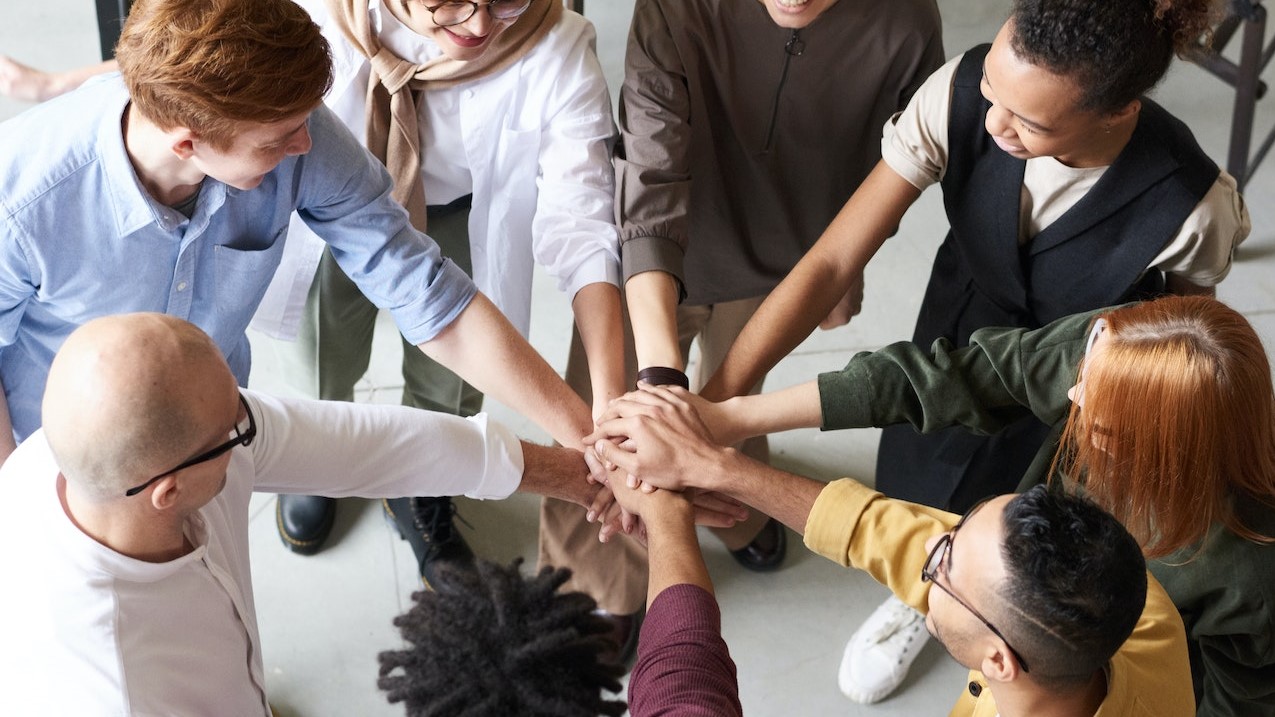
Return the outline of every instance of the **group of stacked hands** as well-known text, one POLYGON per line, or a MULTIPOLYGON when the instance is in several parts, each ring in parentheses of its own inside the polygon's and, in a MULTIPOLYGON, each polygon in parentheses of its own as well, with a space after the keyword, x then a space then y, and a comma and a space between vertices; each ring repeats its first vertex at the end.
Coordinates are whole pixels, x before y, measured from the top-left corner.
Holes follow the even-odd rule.
POLYGON ((52 76, 0 57, 0 88, 41 99, 119 69, 0 125, 5 193, 0 200, 0 371, 7 423, 0 550, 17 589, 1 617, 0 702, 10 714, 269 714, 247 555, 248 501, 253 491, 278 492, 278 529, 288 549, 310 555, 324 545, 340 495, 375 496, 416 553, 427 588, 397 622, 410 646, 381 654, 381 687, 412 714, 740 714, 738 686, 694 526, 711 525, 743 566, 768 571, 783 562, 786 525, 828 559, 865 570, 895 593, 850 639, 839 683, 851 699, 873 703, 897 687, 928 631, 971 673, 953 715, 1275 715, 1275 550, 1275 408, 1268 359, 1247 320, 1210 297, 1250 224, 1234 180, 1204 155, 1186 127, 1144 95, 1211 19, 1206 2, 1018 0, 996 38, 945 63, 934 1, 637 0, 628 48, 618 143, 589 23, 554 0, 425 1, 139 0, 110 63, 52 76), (815 328, 842 325, 858 312, 864 266, 926 187, 941 182, 951 230, 938 253, 914 336, 789 390, 759 393, 764 373, 815 328), (452 525, 451 495, 501 499, 518 490, 543 494, 539 574, 478 562, 452 525), (825 484, 768 467, 764 435, 795 428, 884 426, 875 492, 848 478, 825 484), (526 342, 532 264, 539 262, 571 298, 577 334, 565 383, 526 342), (367 368, 373 315, 388 308, 404 336, 404 407, 353 405, 353 384, 367 368), (247 391, 249 323, 289 343, 301 400, 247 391), (478 412, 485 392, 533 419, 563 447, 530 445, 478 412), (615 690, 637 644, 627 706, 600 693, 615 690), (696 338, 705 380, 682 372, 696 338), (626 357, 623 300, 634 346, 626 357))

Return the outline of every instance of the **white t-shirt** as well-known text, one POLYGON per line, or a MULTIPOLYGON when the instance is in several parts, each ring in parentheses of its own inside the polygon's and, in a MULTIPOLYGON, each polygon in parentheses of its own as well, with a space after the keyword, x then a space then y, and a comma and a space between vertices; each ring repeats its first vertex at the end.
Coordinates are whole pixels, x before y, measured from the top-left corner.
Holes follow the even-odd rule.
MULTIPOLYGON (((1223 171, 1177 233, 1148 266, 1176 275, 1201 286, 1214 286, 1229 273, 1235 248, 1247 237, 1251 228, 1250 219, 1233 177, 1223 171)), ((942 179, 948 160, 948 133, 952 86, 962 56, 956 56, 928 78, 905 109, 887 122, 883 130, 882 157, 890 168, 921 191, 942 179)), ((1063 214, 1093 187, 1107 167, 1077 169, 1066 166, 1052 157, 1039 157, 1027 160, 1021 195, 1019 241, 1023 245, 1063 214)))
POLYGON ((477 498, 504 498, 521 482, 522 452, 517 437, 481 414, 470 419, 400 407, 279 399, 244 390, 259 430, 252 445, 233 449, 224 490, 188 520, 185 533, 195 550, 175 560, 156 564, 122 555, 89 537, 72 522, 61 502, 63 482, 41 429, 24 441, 0 469, 7 496, 0 503, 0 563, 5 571, 4 608, 0 612, 0 715, 269 715, 253 597, 248 548, 248 504, 253 490, 338 496, 465 495, 477 498))

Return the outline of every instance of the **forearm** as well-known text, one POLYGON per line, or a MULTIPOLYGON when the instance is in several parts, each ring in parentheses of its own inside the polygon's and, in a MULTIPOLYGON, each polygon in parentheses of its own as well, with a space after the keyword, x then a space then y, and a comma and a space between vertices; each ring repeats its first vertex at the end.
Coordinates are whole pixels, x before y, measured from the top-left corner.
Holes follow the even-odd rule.
POLYGON ((819 428, 823 421, 818 382, 810 381, 774 392, 734 397, 718 404, 718 408, 727 418, 726 422, 730 427, 730 435, 726 437, 718 436, 714 429, 714 438, 724 443, 734 443, 747 438, 801 428, 819 428))
POLYGON ((563 446, 579 447, 580 438, 590 432, 593 423, 589 409, 561 378, 527 342, 485 296, 479 293, 452 323, 432 340, 419 345, 420 349, 482 391, 532 420, 563 446))
POLYGON ((655 510, 649 510, 642 517, 647 529, 649 564, 648 591, 648 606, 664 590, 674 585, 691 584, 713 593, 713 586, 702 556, 695 527, 693 506, 682 497, 671 498, 655 510))
POLYGON ((623 333, 619 289, 610 284, 600 282, 586 285, 578 291, 572 302, 573 313, 588 363, 594 405, 604 405, 608 401, 621 395, 626 389, 624 365, 623 333))
POLYGON ((860 278, 867 263, 888 237, 894 233, 903 214, 919 195, 918 190, 881 162, 858 189, 817 242, 764 302, 733 344, 721 366, 701 392, 706 398, 718 401, 744 393, 813 331, 847 292, 852 283, 860 278))
POLYGON ((576 504, 587 508, 598 490, 597 486, 587 481, 588 470, 580 451, 567 448, 542 446, 522 441, 524 467, 522 479, 517 491, 540 495, 576 504))
POLYGON ((811 509, 825 484, 814 480, 776 469, 747 457, 732 448, 720 448, 716 460, 695 470, 687 471, 684 476, 685 482, 691 486, 726 494, 776 519, 800 534, 804 533, 811 509))
POLYGON ((654 366, 661 366, 684 370, 678 339, 676 312, 678 301, 678 287, 676 277, 664 271, 647 271, 632 276, 626 283, 626 300, 633 332, 639 369, 654 366))

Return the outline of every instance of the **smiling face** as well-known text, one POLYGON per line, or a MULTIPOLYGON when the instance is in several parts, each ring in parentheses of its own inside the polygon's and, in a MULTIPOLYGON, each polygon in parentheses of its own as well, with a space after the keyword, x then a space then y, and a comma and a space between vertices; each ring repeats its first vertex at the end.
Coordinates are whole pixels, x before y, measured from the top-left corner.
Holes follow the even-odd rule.
POLYGON ((444 54, 451 59, 461 61, 472 61, 482 56, 502 32, 519 20, 521 16, 503 20, 496 19, 489 7, 493 6, 511 12, 527 4, 524 0, 497 0, 493 2, 482 2, 476 12, 462 23, 444 27, 435 23, 435 14, 430 12, 431 7, 438 13, 445 12, 438 9, 443 3, 438 0, 389 0, 386 5, 399 21, 415 33, 433 40, 444 54))
POLYGON ((801 29, 806 27, 839 0, 759 0, 766 8, 771 18, 778 26, 788 29, 801 29))
POLYGON ((980 90, 990 105, 984 126, 999 148, 1017 159, 1052 157, 1071 167, 1096 167, 1110 164, 1126 142, 1131 128, 1127 123, 1136 119, 1136 107, 1110 115, 1079 109, 1080 89, 1072 79, 1031 63, 1018 56, 1012 48, 1012 19, 1001 28, 986 57, 980 90))
POLYGON ((235 188, 245 190, 255 189, 267 174, 279 165, 286 157, 304 154, 311 149, 311 139, 308 129, 308 112, 272 123, 243 123, 240 131, 236 132, 229 147, 219 148, 196 137, 189 140, 183 151, 188 151, 187 159, 204 174, 235 188))

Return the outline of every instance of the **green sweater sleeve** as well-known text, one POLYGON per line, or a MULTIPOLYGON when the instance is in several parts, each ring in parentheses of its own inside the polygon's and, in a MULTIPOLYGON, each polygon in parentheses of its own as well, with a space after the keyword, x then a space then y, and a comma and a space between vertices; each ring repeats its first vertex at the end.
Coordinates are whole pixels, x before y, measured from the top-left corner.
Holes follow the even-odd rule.
POLYGON ((1092 319, 1103 310, 1063 318, 1040 329, 986 328, 973 333, 968 347, 956 348, 946 339, 937 340, 928 351, 910 342, 899 342, 875 352, 858 353, 842 371, 821 374, 818 378, 824 430, 881 426, 907 422, 923 433, 958 425, 980 434, 992 434, 1030 412, 1049 425, 1065 419, 1070 405, 1066 392, 1075 382, 1092 319))

